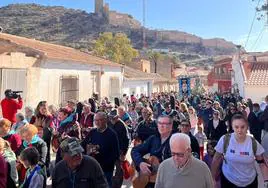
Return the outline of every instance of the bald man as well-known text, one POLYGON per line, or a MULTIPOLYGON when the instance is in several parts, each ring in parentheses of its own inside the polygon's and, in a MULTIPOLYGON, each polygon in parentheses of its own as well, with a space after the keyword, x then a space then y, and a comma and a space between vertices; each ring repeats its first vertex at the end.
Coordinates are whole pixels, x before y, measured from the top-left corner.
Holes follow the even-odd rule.
POLYGON ((115 131, 108 127, 107 124, 108 119, 106 114, 103 112, 99 112, 95 114, 94 119, 94 123, 97 128, 90 131, 86 138, 83 140, 81 144, 85 151, 85 153, 95 158, 99 163, 105 175, 107 180, 110 187, 112 187, 112 178, 116 160, 120 159, 119 158, 119 144, 118 137, 115 131))
POLYGON ((162 162, 159 167, 156 181, 155 188, 169 188, 173 187, 180 188, 213 188, 214 186, 212 176, 209 169, 205 163, 193 157, 191 153, 191 144, 190 137, 183 133, 176 133, 171 136, 170 141, 170 145, 171 153, 172 157, 162 162))

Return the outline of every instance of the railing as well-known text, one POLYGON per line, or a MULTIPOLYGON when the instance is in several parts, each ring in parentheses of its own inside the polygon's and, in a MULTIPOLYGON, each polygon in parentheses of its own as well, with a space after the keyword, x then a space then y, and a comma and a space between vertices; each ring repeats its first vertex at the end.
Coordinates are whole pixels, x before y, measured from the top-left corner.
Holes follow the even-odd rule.
POLYGON ((231 74, 219 74, 221 75, 217 74, 214 74, 214 78, 218 80, 231 80, 231 74))

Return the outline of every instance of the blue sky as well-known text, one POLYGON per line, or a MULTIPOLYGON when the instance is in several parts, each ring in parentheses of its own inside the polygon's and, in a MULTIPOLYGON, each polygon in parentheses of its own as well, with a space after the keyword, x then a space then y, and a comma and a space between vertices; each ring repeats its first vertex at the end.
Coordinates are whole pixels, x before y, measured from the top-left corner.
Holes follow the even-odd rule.
MULTIPOLYGON (((244 45, 255 13, 255 9, 258 0, 253 1, 251 0, 146 0, 146 26, 150 28, 180 30, 206 38, 220 37, 238 44, 244 45)), ((14 0, 0 0, 0 6, 3 6, 14 3, 36 3, 44 5, 58 5, 70 8, 86 10, 88 12, 94 12, 94 0, 14 0)), ((249 51, 268 51, 268 31, 266 28, 256 43, 256 41, 265 23, 265 19, 260 21, 256 20, 246 48, 249 51)), ((142 0, 103 0, 110 4, 110 9, 125 13, 129 13, 142 22, 142 0)), ((263 4, 265 0, 261 0, 261 4, 263 4)))

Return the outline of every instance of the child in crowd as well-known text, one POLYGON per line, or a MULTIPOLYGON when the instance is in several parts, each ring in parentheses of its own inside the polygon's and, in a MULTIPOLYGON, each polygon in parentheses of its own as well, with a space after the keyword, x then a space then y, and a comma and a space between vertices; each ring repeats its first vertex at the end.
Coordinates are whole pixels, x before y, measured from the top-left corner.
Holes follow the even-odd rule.
MULTIPOLYGON (((214 149, 217 144, 217 141, 211 141, 207 143, 207 153, 204 157, 203 161, 208 165, 209 169, 211 169, 211 166, 213 158, 215 153, 215 149, 214 149)), ((215 188, 220 188, 220 180, 217 180, 215 188)))
POLYGON ((202 126, 198 126, 198 131, 195 135, 195 137, 197 140, 199 144, 200 152, 200 159, 203 160, 204 154, 204 144, 207 139, 207 138, 203 130, 203 127, 202 126))
POLYGON ((38 164, 39 158, 39 154, 36 148, 32 147, 30 147, 23 150, 19 157, 20 161, 24 166, 27 170, 25 179, 23 183, 20 187, 21 188, 44 188, 46 187, 46 183, 45 174, 41 167, 38 164))

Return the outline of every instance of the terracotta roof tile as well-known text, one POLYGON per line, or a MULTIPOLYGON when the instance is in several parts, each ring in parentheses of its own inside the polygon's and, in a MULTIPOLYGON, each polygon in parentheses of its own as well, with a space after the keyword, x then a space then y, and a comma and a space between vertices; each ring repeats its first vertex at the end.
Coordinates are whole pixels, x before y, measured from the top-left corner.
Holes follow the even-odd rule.
POLYGON ((251 73, 248 80, 247 84, 249 85, 253 85, 268 86, 268 62, 255 62, 257 63, 253 63, 251 73))
POLYGON ((72 48, 53 44, 40 41, 33 39, 26 38, 8 34, 0 33, 0 39, 8 40, 9 41, 18 45, 34 49, 39 51, 43 53, 45 57, 62 60, 72 61, 85 63, 103 65, 116 66, 118 67, 122 65, 115 63, 114 63, 108 60, 103 59, 86 53, 80 51, 72 48))

